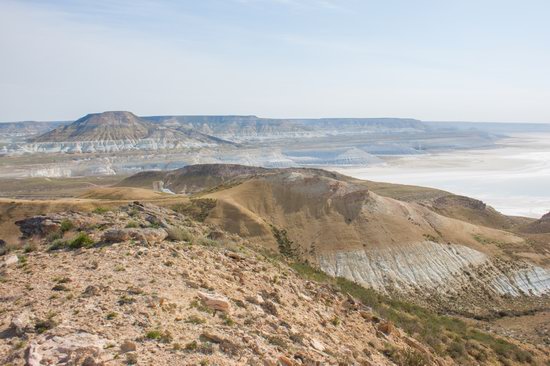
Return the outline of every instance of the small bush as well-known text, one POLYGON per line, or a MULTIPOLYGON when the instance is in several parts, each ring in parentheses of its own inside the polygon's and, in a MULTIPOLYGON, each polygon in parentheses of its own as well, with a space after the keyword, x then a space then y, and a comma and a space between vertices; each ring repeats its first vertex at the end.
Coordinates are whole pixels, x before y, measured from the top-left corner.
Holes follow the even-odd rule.
POLYGON ((60 231, 62 230, 57 230, 53 232, 52 232, 46 236, 46 240, 49 242, 52 242, 59 239, 62 239, 63 235, 64 234, 60 231))
POLYGON ((401 351, 399 357, 401 366, 426 366, 430 365, 430 363, 426 356, 415 350, 410 350, 410 349, 405 351, 401 351))
POLYGON ((125 295, 123 295, 119 298, 118 303, 118 304, 122 306, 122 305, 131 304, 135 302, 136 301, 135 298, 125 295))
POLYGON ((168 234, 168 239, 174 241, 183 241, 191 243, 195 240, 192 234, 186 229, 182 227, 169 227, 165 229, 168 234))
POLYGON ((220 245, 220 243, 218 241, 206 238, 202 238, 198 240, 197 244, 200 245, 208 247, 219 247, 220 245))
POLYGON ((278 244, 279 251, 283 256, 292 258, 297 256, 297 252, 295 248, 294 242, 289 239, 287 231, 284 229, 279 229, 274 226, 271 226, 272 232, 274 237, 278 244))
POLYGON ((195 351, 198 347, 198 345, 196 341, 193 341, 185 345, 184 349, 187 351, 195 351))
POLYGON ((48 250, 50 250, 50 251, 62 249, 67 247, 67 241, 66 241, 62 239, 57 239, 53 241, 48 250))
POLYGON ((190 315, 185 322, 187 323, 194 324, 199 325, 197 324, 202 324, 206 323, 206 320, 200 317, 194 315, 190 315))
POLYGON ((64 219, 60 224, 61 225, 60 228, 61 232, 64 233, 68 231, 69 231, 74 228, 74 224, 69 220, 68 219, 64 219))
POLYGON ((51 317, 45 320, 38 320, 35 324, 35 329, 36 333, 41 334, 55 327, 57 324, 51 317))
POLYGON ((133 221, 129 221, 125 227, 128 228, 138 228, 138 226, 139 226, 137 222, 133 221))
POLYGON ((109 211, 109 209, 102 207, 98 207, 96 208, 91 212, 98 214, 103 214, 109 211))
POLYGON ((55 285, 52 289, 52 291, 69 291, 69 290, 65 285, 61 284, 59 284, 55 285))
POLYGON ((159 341, 163 343, 171 343, 173 339, 173 338, 169 332, 167 331, 156 330, 152 330, 146 333, 146 338, 148 339, 155 340, 159 341))
POLYGON ((23 249, 24 253, 30 253, 35 251, 38 250, 38 245, 35 243, 28 243, 24 245, 23 249))
POLYGON ((447 353, 454 359, 460 359, 465 357, 467 353, 464 345, 462 342, 455 340, 449 346, 447 350, 447 353))
POLYGON ((222 320, 223 318, 223 323, 228 326, 234 326, 235 324, 235 322, 231 317, 224 313, 222 313, 221 316, 222 320))
POLYGON ((280 337, 276 336, 271 336, 268 338, 268 342, 283 349, 287 349, 287 345, 285 341, 280 337))
POLYGON ((89 235, 84 232, 79 232, 76 237, 69 241, 68 246, 70 249, 87 248, 93 246, 94 242, 89 236, 89 235))
POLYGON ((70 240, 57 239, 53 241, 49 248, 50 251, 62 249, 69 249, 90 248, 95 244, 93 240, 89 237, 89 235, 84 232, 79 232, 75 237, 70 240))

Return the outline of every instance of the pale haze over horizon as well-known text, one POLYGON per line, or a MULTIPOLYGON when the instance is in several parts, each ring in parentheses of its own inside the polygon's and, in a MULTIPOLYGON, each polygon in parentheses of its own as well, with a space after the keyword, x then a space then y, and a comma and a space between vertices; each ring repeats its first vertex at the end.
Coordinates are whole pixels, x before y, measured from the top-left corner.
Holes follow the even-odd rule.
POLYGON ((253 114, 265 117, 405 117, 429 120, 522 122, 550 122, 550 1, 484 1, 256 0, 146 1, 142 0, 82 1, 57 0, 25 1, 0 0, 0 121, 39 120, 73 120, 85 114, 110 110, 128 110, 140 115, 199 114, 253 114))

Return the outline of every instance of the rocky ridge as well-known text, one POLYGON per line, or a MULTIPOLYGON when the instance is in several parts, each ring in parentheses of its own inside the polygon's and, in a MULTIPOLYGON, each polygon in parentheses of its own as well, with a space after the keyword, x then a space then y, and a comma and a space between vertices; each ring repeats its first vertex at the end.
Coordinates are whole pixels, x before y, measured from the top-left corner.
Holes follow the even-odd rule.
POLYGON ((438 365, 453 364, 435 354, 388 321, 377 317, 370 308, 328 286, 305 280, 285 264, 268 260, 240 238, 207 227, 171 210, 135 203, 112 212, 100 213, 69 212, 18 221, 29 249, 16 254, 17 261, 7 259, 2 270, 2 337, 0 341, 0 359, 4 364, 21 365, 58 365, 157 364, 294 365, 342 364, 392 365, 399 360, 413 357, 438 365))
POLYGON ((0 289, 2 294, 1 313, 0 362, 13 365, 101 365, 116 364, 322 365, 491 365, 506 361, 510 364, 539 364, 549 354, 542 349, 485 336, 479 341, 465 339, 475 332, 457 319, 444 334, 432 329, 431 336, 438 334, 438 343, 423 343, 426 339, 413 331, 441 322, 440 326, 447 329, 449 321, 432 314, 426 319, 424 310, 409 314, 410 304, 403 308, 391 302, 381 303, 358 286, 344 280, 332 281, 303 264, 288 262, 269 255, 257 244, 196 221, 190 217, 166 208, 136 202, 111 211, 67 212, 29 218, 18 222, 26 246, 2 258, 0 289), (459 340, 468 344, 467 350, 455 351, 459 340), (413 323, 407 320, 412 316, 418 319, 413 323))

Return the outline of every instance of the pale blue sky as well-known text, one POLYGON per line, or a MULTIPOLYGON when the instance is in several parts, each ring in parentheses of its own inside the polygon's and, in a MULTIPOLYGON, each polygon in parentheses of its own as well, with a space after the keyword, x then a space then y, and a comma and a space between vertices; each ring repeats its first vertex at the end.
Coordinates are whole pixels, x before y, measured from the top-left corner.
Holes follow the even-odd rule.
POLYGON ((410 117, 429 120, 514 121, 550 122, 550 2, 546 0, 415 1, 411 0, 195 0, 169 1, 121 0, 69 1, 22 1, 0 0, 0 121, 35 119, 74 119, 86 113, 108 110, 130 110, 140 115, 165 114, 255 114, 267 117, 410 117))

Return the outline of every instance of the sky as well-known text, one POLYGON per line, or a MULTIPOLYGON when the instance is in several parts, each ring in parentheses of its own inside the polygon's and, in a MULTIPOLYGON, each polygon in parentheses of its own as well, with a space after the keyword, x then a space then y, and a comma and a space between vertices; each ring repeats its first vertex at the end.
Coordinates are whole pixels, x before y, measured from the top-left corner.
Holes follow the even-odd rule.
POLYGON ((37 120, 73 120, 88 113, 110 110, 128 110, 140 115, 203 114, 252 114, 264 117, 408 117, 426 120, 526 122, 550 122, 550 1, 544 0, 255 0, 0 0, 0 121, 37 120))

